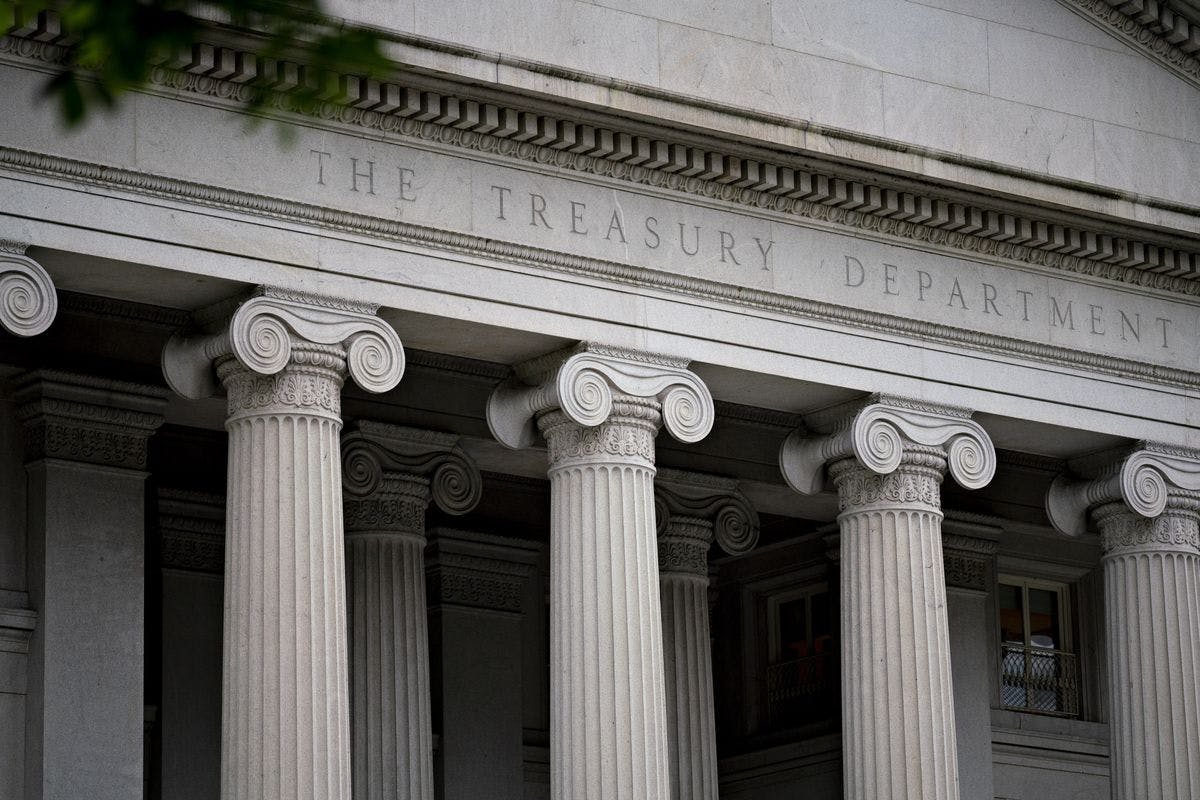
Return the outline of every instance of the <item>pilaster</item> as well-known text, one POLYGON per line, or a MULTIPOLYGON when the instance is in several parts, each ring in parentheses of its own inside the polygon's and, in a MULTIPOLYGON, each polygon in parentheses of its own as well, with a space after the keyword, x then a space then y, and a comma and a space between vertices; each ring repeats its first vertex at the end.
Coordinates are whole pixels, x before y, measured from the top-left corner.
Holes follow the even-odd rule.
POLYGON ((14 335, 24 337, 35 336, 47 330, 57 314, 58 300, 53 282, 44 268, 26 254, 26 246, 21 243, 0 239, 0 327, 14 335))
POLYGON ((1074 481, 1062 475, 1053 483, 1047 498, 1047 511, 1056 528, 1068 535, 1081 535, 1089 515, 1099 529, 1101 538, 1109 693, 1113 800, 1158 800, 1200 796, 1200 739, 1191 732, 1200 730, 1200 453, 1142 442, 1133 452, 1111 463, 1090 480, 1074 481))
POLYGON ((524 793, 524 759, 522 706, 523 674, 523 630, 528 583, 532 578, 541 548, 536 542, 439 527, 428 548, 428 564, 431 632, 442 666, 434 681, 435 718, 441 742, 435 765, 439 797, 449 800, 474 800, 479 797, 520 798, 524 793))
POLYGON ((701 474, 662 470, 656 478, 656 497, 665 679, 666 714, 672 800, 718 800, 718 776, 709 602, 709 575, 708 552, 714 538, 728 555, 749 553, 757 541, 759 529, 757 513, 738 489, 736 481, 701 474))
POLYGON ((554 800, 616 800, 631 797, 666 800, 670 792, 658 566, 653 486, 655 435, 662 424, 680 441, 695 442, 707 435, 715 419, 711 395, 683 360, 587 344, 519 366, 515 379, 498 387, 489 399, 487 416, 492 433, 504 444, 515 448, 535 444, 538 431, 547 440, 551 486, 551 792, 554 800))
POLYGON ((988 484, 996 468, 996 454, 987 433, 963 410, 875 395, 866 405, 846 411, 828 436, 812 436, 798 430, 786 440, 780 454, 781 469, 792 488, 807 495, 821 490, 828 478, 837 488, 839 501, 844 786, 846 798, 913 797, 956 800, 960 795, 941 533, 940 485, 946 468, 964 488, 978 488, 988 484))
POLYGON ((20 376, 12 387, 18 416, 24 423, 28 513, 27 573, 30 603, 39 618, 29 645, 25 762, 26 797, 41 799, 87 796, 102 799, 128 797, 141 793, 143 774, 145 567, 144 487, 148 438, 161 423, 166 391, 158 388, 60 372, 42 371, 20 376))
POLYGON ((222 701, 222 798, 285 797, 301 800, 350 800, 351 780, 341 460, 339 450, 341 388, 347 372, 363 389, 380 393, 396 386, 405 364, 399 338, 375 313, 375 306, 264 287, 225 314, 213 313, 214 323, 202 336, 172 338, 164 349, 163 368, 169 384, 184 397, 204 398, 223 385, 228 397, 229 454, 226 527, 222 701))
POLYGON ((210 800, 220 794, 223 583, 225 538, 225 500, 224 496, 161 487, 158 491, 158 523, 160 548, 162 607, 161 711, 158 723, 162 770, 161 796, 181 800, 210 800))
POLYGON ((342 439, 349 608, 351 729, 354 797, 366 800, 432 800, 434 794, 428 635, 424 557, 426 509, 431 500, 447 513, 464 514, 477 504, 482 487, 478 470, 457 444, 456 436, 361 420, 342 439))

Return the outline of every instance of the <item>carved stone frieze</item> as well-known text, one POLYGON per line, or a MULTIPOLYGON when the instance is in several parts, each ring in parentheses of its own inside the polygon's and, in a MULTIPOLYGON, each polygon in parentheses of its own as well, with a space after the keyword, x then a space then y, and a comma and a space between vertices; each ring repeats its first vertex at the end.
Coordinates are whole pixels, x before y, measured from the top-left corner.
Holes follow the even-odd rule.
POLYGON ((585 428, 602 429, 610 418, 630 421, 630 426, 611 427, 598 434, 565 434, 560 443, 562 453, 628 455, 653 461, 652 434, 648 440, 637 430, 654 428, 661 422, 674 437, 683 442, 695 442, 706 437, 715 419, 714 403, 706 386, 687 368, 685 360, 589 343, 536 359, 517 368, 515 377, 495 388, 487 403, 487 419, 491 432, 503 444, 514 449, 537 444, 537 417, 557 409, 565 419, 585 428))
POLYGON ((170 386, 182 396, 193 399, 214 395, 219 376, 230 393, 230 414, 262 413, 285 408, 302 408, 337 417, 342 375, 347 371, 362 388, 372 392, 384 392, 398 384, 404 369, 403 347, 391 327, 375 316, 375 306, 272 287, 260 287, 253 296, 239 304, 217 331, 198 336, 174 335, 163 350, 163 371, 170 386))
MULTIPOLYGON (((942 538, 943 559, 946 585, 983 592, 988 591, 998 546, 998 539, 947 533, 944 526, 942 538)), ((956 520, 947 520, 946 527, 954 525, 956 520)), ((999 536, 997 530, 994 535, 999 536)))
POLYGON ((1174 497, 1162 513, 1150 518, 1135 513, 1124 503, 1107 503, 1094 510, 1093 515, 1101 532, 1101 549, 1105 556, 1146 551, 1176 552, 1200 555, 1200 495, 1174 497))
POLYGON ((842 459, 829 466, 829 476, 838 489, 839 509, 843 512, 877 504, 923 506, 940 511, 940 486, 946 460, 933 449, 920 449, 906 454, 905 459, 891 473, 877 474, 865 468, 854 459, 842 459))
POLYGON ((535 546, 530 542, 515 540, 510 545, 497 537, 484 537, 457 531, 440 530, 431 547, 426 576, 430 606, 459 606, 515 613, 521 613, 526 582, 533 573, 532 553, 535 546))
POLYGON ((24 245, 4 240, 0 242, 0 326, 12 334, 23 337, 35 336, 47 330, 55 319, 58 306, 58 298, 52 280, 44 268, 26 254, 24 245))
POLYGON ((1090 480, 1073 479, 1065 473, 1059 475, 1051 485, 1046 498, 1046 511, 1051 522, 1058 531, 1069 536, 1079 536, 1086 530, 1088 510, 1115 501, 1122 501, 1134 513, 1149 518, 1162 514, 1175 494, 1200 492, 1200 452, 1144 442, 1125 457, 1113 461, 1090 480))
POLYGON ((860 465, 878 476, 893 475, 903 462, 908 462, 907 476, 885 481, 872 481, 848 468, 841 471, 844 486, 838 492, 864 498, 892 499, 911 495, 920 502, 937 501, 937 488, 918 476, 912 469, 923 466, 939 472, 948 465, 951 474, 963 488, 979 488, 989 483, 996 469, 996 453, 989 436, 964 410, 876 395, 867 404, 844 416, 832 434, 818 438, 797 430, 786 439, 779 454, 781 471, 792 488, 803 494, 815 494, 823 489, 826 479, 826 465, 852 456, 860 465))
POLYGON ((147 441, 161 423, 166 394, 163 388, 45 370, 20 376, 13 383, 13 396, 18 408, 17 413, 24 424, 26 462, 49 458, 142 470, 147 467, 147 441))

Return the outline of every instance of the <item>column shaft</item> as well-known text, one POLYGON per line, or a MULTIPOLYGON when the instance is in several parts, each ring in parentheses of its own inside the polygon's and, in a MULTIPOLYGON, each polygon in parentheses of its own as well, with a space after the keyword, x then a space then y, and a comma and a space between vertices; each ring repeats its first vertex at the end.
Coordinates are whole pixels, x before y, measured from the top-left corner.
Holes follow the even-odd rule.
POLYGON ((660 602, 653 487, 653 441, 659 413, 647 403, 621 403, 625 412, 598 426, 585 428, 559 412, 546 413, 538 421, 550 444, 552 511, 551 534, 551 784, 553 800, 667 800, 669 788, 660 602))
POLYGON ((843 728, 845 797, 860 800, 884 798, 921 798, 925 800, 956 800, 959 794, 945 586, 942 561, 938 486, 945 463, 940 456, 925 452, 914 457, 919 463, 902 463, 896 472, 879 476, 848 460, 831 467, 841 498, 840 532, 843 728))
POLYGON ((660 580, 663 624, 663 646, 665 662, 665 686, 672 796, 676 800, 718 800, 718 779, 708 603, 708 576, 665 571, 660 580))
POLYGON ((345 364, 330 349, 313 347, 273 376, 256 375, 229 358, 218 367, 229 394, 229 441, 222 726, 222 799, 283 798, 302 800, 350 800, 348 696, 341 479, 339 450, 341 374, 345 364))
POLYGON ((433 792, 429 662, 424 559, 425 536, 418 534, 352 532, 348 537, 351 666, 354 796, 358 800, 432 800, 433 792))
POLYGON ((1200 528, 1197 513, 1170 507, 1160 516, 1149 519, 1137 516, 1120 504, 1111 504, 1096 511, 1102 534, 1111 718, 1112 783, 1114 800, 1167 800, 1200 796, 1200 553, 1197 549, 1200 528))

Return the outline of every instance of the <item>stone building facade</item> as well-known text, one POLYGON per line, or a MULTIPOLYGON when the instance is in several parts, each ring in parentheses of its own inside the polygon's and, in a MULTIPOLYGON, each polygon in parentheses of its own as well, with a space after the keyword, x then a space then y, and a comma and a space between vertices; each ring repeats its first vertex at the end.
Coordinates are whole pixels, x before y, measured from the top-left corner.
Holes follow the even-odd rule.
POLYGON ((78 131, 65 132, 39 93, 63 50, 61 21, 49 11, 0 37, 0 599, 0 799, 343 800, 717 800, 812 798, 979 800, 1187 800, 1200 794, 1200 11, 1192 0, 858 0, 854 2, 341 0, 335 13, 381 30, 397 69, 389 82, 344 74, 319 105, 294 102, 306 65, 264 58, 252 34, 214 24, 202 43, 155 67, 146 88, 78 131), (272 85, 266 122, 253 126, 242 102, 251 80, 272 85))

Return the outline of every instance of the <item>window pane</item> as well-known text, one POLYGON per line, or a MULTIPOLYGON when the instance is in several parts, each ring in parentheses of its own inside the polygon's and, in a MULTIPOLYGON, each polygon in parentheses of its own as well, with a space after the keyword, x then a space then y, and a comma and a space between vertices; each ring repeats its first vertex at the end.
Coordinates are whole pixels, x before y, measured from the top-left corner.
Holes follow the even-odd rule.
POLYGON ((1060 632, 1058 593, 1050 590, 1030 588, 1028 592, 1029 604, 1030 646, 1059 649, 1062 643, 1060 632))
POLYGON ((998 598, 1002 641, 1021 644, 1025 644, 1022 596, 1022 587, 1000 583, 998 598))
POLYGON ((829 592, 825 591, 814 594, 810 597, 812 622, 812 647, 814 653, 832 652, 832 631, 833 623, 829 592))
POLYGON ((805 597, 780 603, 778 607, 780 652, 779 657, 780 661, 789 661, 808 656, 808 634, 805 617, 805 597))

